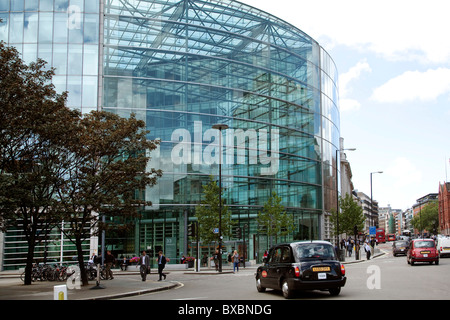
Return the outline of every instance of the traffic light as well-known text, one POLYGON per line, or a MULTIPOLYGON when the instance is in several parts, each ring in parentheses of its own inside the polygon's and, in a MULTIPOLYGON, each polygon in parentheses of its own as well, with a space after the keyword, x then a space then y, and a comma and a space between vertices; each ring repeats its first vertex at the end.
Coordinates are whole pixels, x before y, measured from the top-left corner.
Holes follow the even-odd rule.
POLYGON ((196 235, 196 224, 195 222, 188 224, 188 236, 193 237, 197 236, 196 235))
POLYGON ((239 227, 238 226, 235 230, 235 236, 237 239, 241 239, 242 237, 241 228, 239 227))

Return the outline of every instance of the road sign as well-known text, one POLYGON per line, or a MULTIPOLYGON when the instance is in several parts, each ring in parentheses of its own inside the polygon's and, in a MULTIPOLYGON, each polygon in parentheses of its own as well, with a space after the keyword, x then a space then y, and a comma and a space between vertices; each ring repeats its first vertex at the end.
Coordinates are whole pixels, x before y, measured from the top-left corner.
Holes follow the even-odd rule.
POLYGON ((375 236, 376 234, 376 228, 375 226, 371 226, 369 229, 369 234, 375 236))
POLYGON ((219 232, 219 228, 214 228, 213 231, 213 233, 218 234, 219 232))

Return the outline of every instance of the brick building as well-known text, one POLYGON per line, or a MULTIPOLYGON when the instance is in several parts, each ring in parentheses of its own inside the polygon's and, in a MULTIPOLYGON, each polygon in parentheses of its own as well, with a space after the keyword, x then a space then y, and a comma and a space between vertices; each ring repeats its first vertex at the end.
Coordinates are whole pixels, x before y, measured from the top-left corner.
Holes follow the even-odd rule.
POLYGON ((450 182, 447 182, 439 185, 439 193, 438 197, 439 201, 439 225, 441 233, 446 235, 450 235, 450 182))

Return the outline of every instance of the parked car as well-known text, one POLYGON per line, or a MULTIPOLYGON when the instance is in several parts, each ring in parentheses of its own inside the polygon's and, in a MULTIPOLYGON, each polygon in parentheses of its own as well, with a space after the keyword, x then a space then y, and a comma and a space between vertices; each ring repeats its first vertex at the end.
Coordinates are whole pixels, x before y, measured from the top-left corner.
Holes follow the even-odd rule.
POLYGON ((419 262, 429 262, 431 265, 434 261, 437 266, 439 263, 439 253, 435 246, 435 241, 431 239, 416 239, 411 241, 410 246, 407 253, 407 260, 408 264, 414 265, 414 263, 419 262))
POLYGON ((264 292, 266 288, 281 289, 282 293, 285 298, 291 298, 295 290, 328 290, 331 295, 338 295, 346 283, 345 268, 338 260, 334 248, 331 243, 324 241, 303 241, 276 245, 269 250, 268 256, 263 265, 258 268, 256 274, 256 287, 259 292, 264 292))
POLYGON ((450 256, 450 238, 446 237, 440 237, 438 240, 437 244, 437 248, 440 257, 450 256))
POLYGON ((398 255, 398 254, 402 254, 406 255, 409 247, 409 242, 405 240, 398 240, 394 242, 392 248, 394 257, 398 255))

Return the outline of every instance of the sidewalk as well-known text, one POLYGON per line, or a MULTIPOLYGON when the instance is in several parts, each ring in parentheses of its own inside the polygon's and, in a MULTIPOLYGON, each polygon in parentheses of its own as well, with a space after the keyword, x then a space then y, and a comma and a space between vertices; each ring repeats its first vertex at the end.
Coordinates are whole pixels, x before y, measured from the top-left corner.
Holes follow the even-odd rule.
MULTIPOLYGON (((192 269, 188 269, 183 271, 167 271, 167 280, 157 281, 159 277, 157 273, 152 269, 152 273, 147 276, 147 281, 142 282, 139 272, 133 271, 126 271, 114 270, 114 280, 101 280, 100 285, 104 289, 95 289, 96 285, 96 281, 89 281, 89 285, 80 289, 67 289, 67 300, 106 300, 151 293, 171 289, 182 286, 181 282, 170 280, 178 273, 193 275, 217 275, 218 273, 213 269, 204 268, 197 272, 192 269)), ((20 281, 20 273, 17 271, 4 271, 0 273, 0 300, 54 300, 54 286, 66 285, 66 282, 38 281, 26 286, 20 281)), ((353 251, 352 257, 345 256, 344 264, 367 262, 365 253, 361 255, 361 259, 357 260, 353 251)), ((222 274, 233 274, 232 269, 228 268, 224 268, 222 274)), ((375 253, 373 259, 386 254, 382 250, 375 253)), ((247 267, 246 270, 256 270, 258 265, 247 267)))

